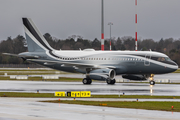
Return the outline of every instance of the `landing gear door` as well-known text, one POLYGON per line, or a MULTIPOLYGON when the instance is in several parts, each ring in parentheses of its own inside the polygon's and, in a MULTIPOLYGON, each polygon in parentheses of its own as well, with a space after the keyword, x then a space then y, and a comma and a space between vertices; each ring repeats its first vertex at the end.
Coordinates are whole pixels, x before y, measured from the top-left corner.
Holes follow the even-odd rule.
POLYGON ((147 54, 145 55, 144 66, 150 66, 150 62, 151 56, 150 54, 147 54))

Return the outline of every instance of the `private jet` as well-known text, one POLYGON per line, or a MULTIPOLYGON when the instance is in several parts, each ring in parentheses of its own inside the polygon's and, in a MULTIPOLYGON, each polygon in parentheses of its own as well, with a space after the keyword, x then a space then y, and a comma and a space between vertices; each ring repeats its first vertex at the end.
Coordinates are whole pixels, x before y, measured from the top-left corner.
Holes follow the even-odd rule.
POLYGON ((154 77, 155 74, 164 74, 173 72, 178 69, 178 65, 173 61, 166 55, 162 53, 151 51, 97 51, 93 49, 75 50, 56 50, 51 47, 37 28, 33 22, 30 18, 22 18, 23 23, 28 47, 28 52, 24 52, 17 55, 16 54, 4 53, 6 55, 16 56, 21 58, 24 60, 28 61, 48 67, 54 69, 67 72, 76 73, 81 73, 87 76, 82 80, 83 84, 91 84, 93 80, 105 81, 109 84, 115 84, 116 81, 115 78, 116 75, 122 75, 123 78, 131 80, 136 80, 140 81, 145 80, 150 80, 150 84, 153 85, 155 84, 154 77))

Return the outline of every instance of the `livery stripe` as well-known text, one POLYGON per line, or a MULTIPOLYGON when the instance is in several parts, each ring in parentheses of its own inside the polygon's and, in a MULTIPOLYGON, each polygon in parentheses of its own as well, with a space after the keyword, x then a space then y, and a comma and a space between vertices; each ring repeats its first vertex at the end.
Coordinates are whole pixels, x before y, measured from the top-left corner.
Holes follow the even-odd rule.
POLYGON ((43 46, 49 50, 51 50, 43 41, 34 29, 30 23, 27 18, 23 18, 23 23, 25 26, 31 33, 43 46))
POLYGON ((39 40, 37 41, 47 49, 49 50, 50 55, 55 56, 53 57, 60 58, 52 53, 53 50, 47 46, 38 34, 33 27, 27 18, 23 18, 23 23, 24 25, 29 31, 36 39, 37 40, 39 40))

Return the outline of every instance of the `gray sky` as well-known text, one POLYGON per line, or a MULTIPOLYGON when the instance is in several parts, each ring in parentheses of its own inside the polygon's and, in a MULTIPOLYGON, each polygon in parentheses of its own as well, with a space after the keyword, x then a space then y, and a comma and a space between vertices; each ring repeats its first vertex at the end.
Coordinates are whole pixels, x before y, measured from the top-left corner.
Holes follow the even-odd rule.
MULTIPOLYGON (((88 39, 94 40, 94 38, 101 39, 101 0, 0 0, 0 40, 5 40, 9 35, 13 38, 19 34, 24 36, 24 31, 21 18, 23 17, 27 17, 32 19, 41 32, 42 34, 49 33, 53 36, 57 38, 64 39, 71 35, 80 35, 88 39)), ((159 40, 162 38, 168 38, 172 37, 176 39, 180 38, 180 0, 138 0, 138 38, 145 39, 151 38, 155 40, 159 40)), ((112 36, 116 37, 131 36, 135 37, 135 0, 104 0, 105 14, 105 38, 109 38, 109 29, 108 22, 113 22, 112 31, 112 36)))

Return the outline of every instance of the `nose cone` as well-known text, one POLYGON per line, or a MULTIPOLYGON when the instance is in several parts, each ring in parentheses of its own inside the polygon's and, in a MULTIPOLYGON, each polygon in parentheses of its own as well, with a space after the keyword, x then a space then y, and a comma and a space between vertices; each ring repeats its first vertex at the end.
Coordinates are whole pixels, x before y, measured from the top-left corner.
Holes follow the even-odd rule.
POLYGON ((177 62, 176 64, 173 60, 172 62, 174 63, 174 67, 171 68, 172 72, 176 71, 178 68, 177 62))

